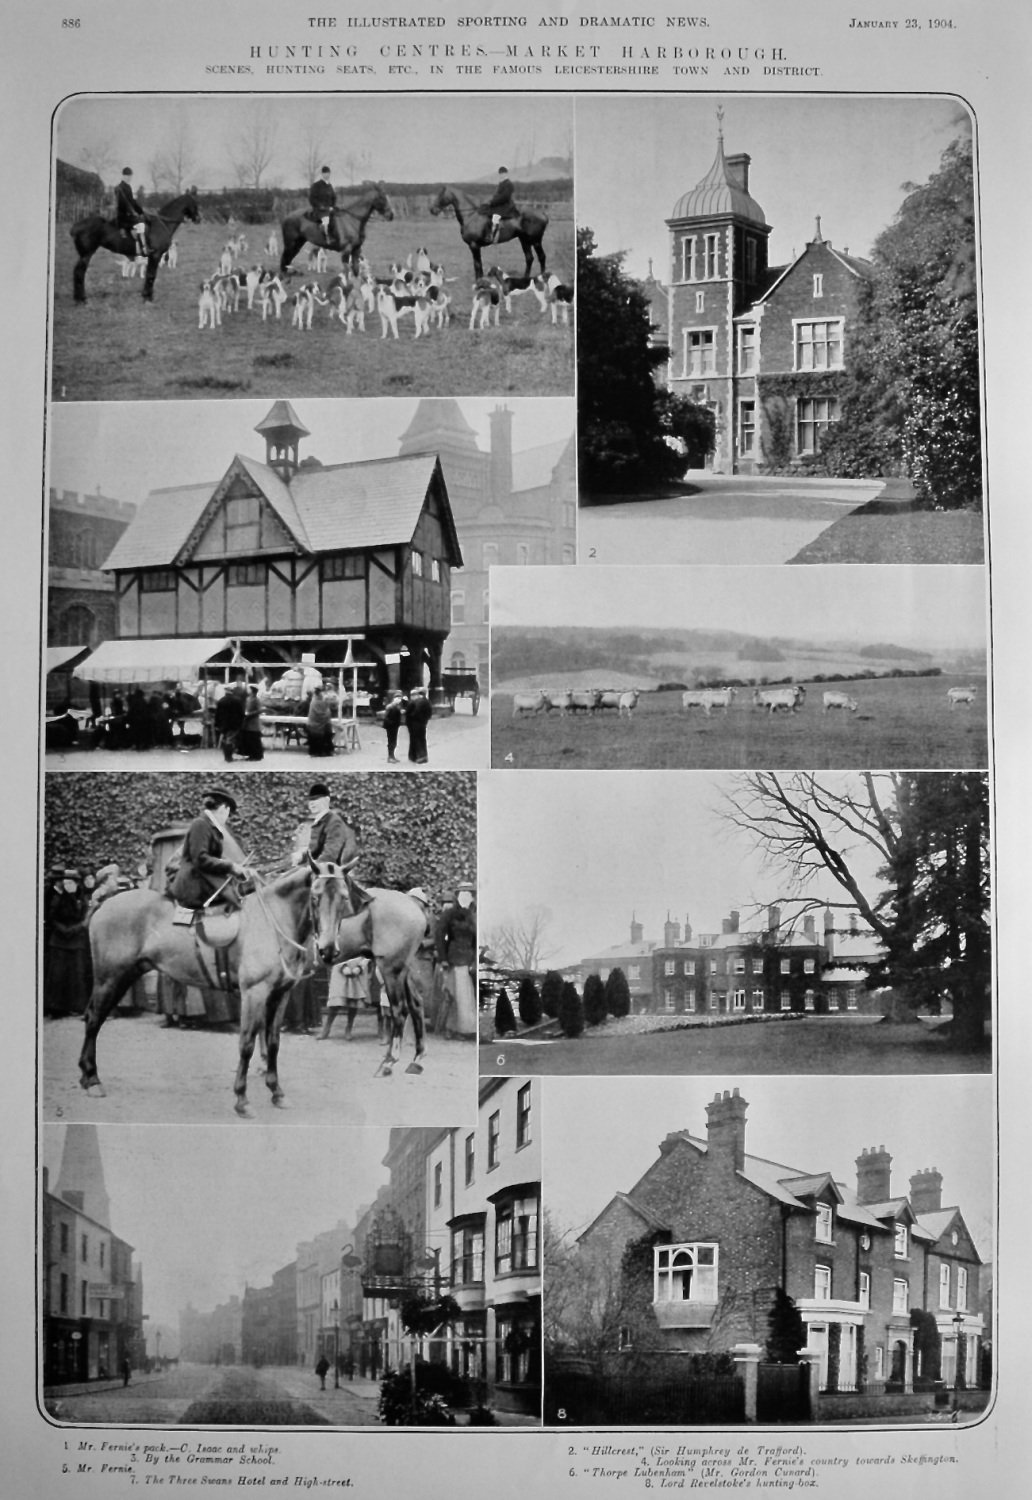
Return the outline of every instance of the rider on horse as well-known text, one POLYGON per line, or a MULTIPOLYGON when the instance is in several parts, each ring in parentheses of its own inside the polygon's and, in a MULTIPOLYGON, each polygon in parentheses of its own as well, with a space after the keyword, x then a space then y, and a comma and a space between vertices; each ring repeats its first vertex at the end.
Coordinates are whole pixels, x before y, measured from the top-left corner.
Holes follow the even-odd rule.
POLYGON ((341 250, 334 214, 336 206, 336 194, 330 179, 330 167, 324 166, 318 179, 311 185, 308 196, 312 211, 312 217, 320 222, 329 248, 341 250))
POLYGON ((127 167, 123 170, 121 180, 115 190, 116 225, 129 234, 134 242, 137 254, 146 259, 149 253, 146 234, 146 222, 143 209, 134 196, 132 181, 132 169, 127 167))
POLYGON ((237 803, 229 793, 219 788, 211 788, 204 794, 201 813, 190 823, 181 850, 179 867, 170 886, 170 894, 181 905, 192 909, 209 908, 217 901, 232 908, 240 907, 241 897, 235 879, 247 877, 246 865, 223 857, 228 817, 237 811, 237 803))
POLYGON ((514 185, 508 174, 507 168, 503 166, 498 169, 499 181, 490 200, 483 207, 483 211, 491 214, 492 230, 492 243, 497 241, 503 219, 518 219, 520 212, 514 201, 514 185))
POLYGON ((295 851, 291 861, 297 866, 309 858, 318 863, 332 863, 346 868, 353 864, 358 850, 357 836, 338 811, 332 807, 330 790, 324 783, 314 783, 308 791, 308 804, 311 827, 307 846, 295 851))

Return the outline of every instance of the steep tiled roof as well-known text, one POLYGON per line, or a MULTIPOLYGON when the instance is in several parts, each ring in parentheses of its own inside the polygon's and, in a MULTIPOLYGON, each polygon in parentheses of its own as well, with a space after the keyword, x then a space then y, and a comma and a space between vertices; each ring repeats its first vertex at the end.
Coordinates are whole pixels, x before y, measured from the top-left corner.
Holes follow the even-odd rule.
POLYGON ((119 538, 104 564, 105 569, 136 567, 156 567, 170 564, 186 541, 212 495, 214 484, 206 484, 153 491, 141 505, 132 523, 119 538))
POLYGON ((732 214, 760 225, 766 224, 763 210, 751 195, 732 179, 724 153, 723 138, 719 137, 714 162, 705 177, 692 189, 677 200, 670 217, 674 220, 732 214))
POLYGON ((512 454, 513 493, 518 493, 529 490, 547 487, 551 482, 554 470, 573 441, 573 436, 512 454))

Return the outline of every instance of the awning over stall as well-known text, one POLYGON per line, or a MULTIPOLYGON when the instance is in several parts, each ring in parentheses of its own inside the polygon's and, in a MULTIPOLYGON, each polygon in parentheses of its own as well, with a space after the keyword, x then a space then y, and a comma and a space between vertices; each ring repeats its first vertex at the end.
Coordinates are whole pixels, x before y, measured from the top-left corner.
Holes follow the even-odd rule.
MULTIPOLYGON (((200 668, 235 644, 231 638, 188 638, 107 640, 81 665, 78 675, 88 681, 129 684, 134 683, 188 680, 196 676, 200 668)), ((241 658, 240 665, 246 665, 241 658)))

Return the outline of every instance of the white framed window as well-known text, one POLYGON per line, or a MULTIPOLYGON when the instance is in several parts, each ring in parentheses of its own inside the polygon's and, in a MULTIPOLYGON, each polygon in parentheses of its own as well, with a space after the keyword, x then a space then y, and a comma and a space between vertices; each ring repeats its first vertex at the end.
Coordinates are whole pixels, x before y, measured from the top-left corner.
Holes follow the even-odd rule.
POLYGON ((718 1299, 718 1246, 714 1243, 685 1243, 671 1246, 656 1246, 654 1252, 654 1302, 669 1303, 684 1301, 715 1305, 718 1299))
POLYGON ((968 1270, 964 1267, 958 1266, 957 1270, 956 1297, 956 1303, 957 1309, 962 1311, 967 1309, 968 1270))
POLYGON ((423 554, 417 550, 413 550, 411 554, 412 568, 413 577, 422 577, 424 573, 424 561, 423 554))
POLYGON ((705 310, 705 292, 699 289, 695 294, 695 313, 703 313, 705 310))
POLYGON ((732 1008, 736 1011, 744 1011, 746 1007, 746 991, 743 989, 735 989, 732 994, 732 1008))
POLYGON ((939 1272, 939 1308, 950 1308, 951 1275, 949 1263, 940 1263, 939 1272))
POLYGON ((696 1008, 696 991, 694 987, 688 987, 685 992, 685 1005, 688 1012, 694 1013, 696 1008))
POLYGON ((804 993, 804 1010, 811 1012, 814 1010, 815 1002, 815 992, 811 989, 807 989, 804 993))
POLYGON ((823 273, 813 273, 813 297, 816 299, 823 299, 823 273))
POLYGON ((627 1325, 620 1325, 618 1332, 618 1348, 622 1351, 630 1350, 632 1347, 632 1339, 631 1328, 627 1325))
POLYGON ((696 249, 696 236, 684 236, 681 243, 681 280, 686 281, 694 281, 696 277, 695 271, 696 249))
POLYGON ((789 975, 791 971, 791 963, 789 958, 782 958, 780 961, 779 970, 782 975, 789 975))
POLYGON ((752 1006, 754 1010, 762 1010, 764 1007, 764 993, 762 989, 754 989, 752 992, 752 1006))
POLYGON ((744 957, 740 957, 736 956, 733 960, 733 973, 737 975, 741 974, 744 975, 746 971, 746 963, 744 957))
POLYGON ((521 1088, 517 1095, 516 1146, 519 1150, 531 1141, 531 1111, 532 1105, 531 1086, 529 1082, 521 1088))
POLYGON ((738 447, 740 456, 749 456, 755 452, 756 444, 756 403, 751 400, 741 400, 738 405, 738 447))
POLYGON ((833 1236, 833 1213, 831 1204, 818 1203, 816 1207, 816 1217, 815 1234, 818 1241, 831 1244, 833 1236))
POLYGON ((870 1273, 863 1271, 859 1272, 858 1301, 860 1306, 866 1308, 870 1309, 870 1273))
POLYGON ((715 233, 707 233, 704 237, 704 263, 703 278, 708 280, 716 278, 718 274, 718 260, 719 236, 715 233))
POLYGON ((831 1295, 831 1268, 826 1265, 819 1264, 815 1266, 814 1285, 814 1300, 829 1300, 831 1295))
POLYGON ((804 973, 809 974, 813 974, 815 971, 815 960, 812 958, 804 959, 804 973))
POLYGON ((675 960, 666 960, 664 963, 664 973, 669 976, 674 975, 676 970, 675 960))
POLYGON ((687 328, 684 332, 684 373, 686 377, 696 377, 716 374, 715 339, 715 331, 710 329, 691 330, 687 328))
POLYGON ((676 1007, 676 1002, 675 993, 672 987, 666 987, 663 992, 664 1006, 664 1010, 669 1013, 675 1012, 676 1007))
POLYGON ((839 1012, 839 996, 833 989, 828 996, 828 1008, 829 1012, 839 1012))
POLYGON ((452 590, 451 595, 451 621, 453 625, 460 625, 465 623, 465 609, 466 601, 465 590, 452 590))
POLYGON ((797 401, 797 450, 799 454, 814 453, 819 450, 821 440, 832 423, 838 420, 839 412, 837 398, 808 398, 797 401))
POLYGON ((859 994, 857 986, 852 985, 847 988, 846 995, 846 1007, 848 1011, 856 1011, 858 1008, 858 998, 859 994))
POLYGON ((696 971, 694 960, 685 960, 684 969, 684 973, 689 976, 694 976, 696 971))
POLYGON ((905 1314, 909 1312, 909 1283, 906 1279, 898 1278, 893 1280, 893 1298, 892 1309, 894 1314, 905 1314))
POLYGON ((884 1378, 884 1346, 879 1344, 874 1347, 874 1378, 880 1380, 884 1378))
POLYGON ((755 373, 757 351, 756 326, 752 324, 744 324, 737 327, 738 359, 738 370, 741 375, 755 373))
POLYGON ((829 319, 825 320, 795 320, 795 371, 838 369, 843 368, 843 319, 829 319))
POLYGON ((641 972, 640 965, 630 965, 628 971, 628 977, 631 982, 639 982, 641 972))
POLYGON ((789 989, 781 989, 779 998, 781 1011, 789 1011, 791 1008, 791 997, 789 989))
POLYGON ((898 1259, 906 1259, 908 1255, 908 1235, 907 1226, 902 1223, 896 1223, 894 1231, 894 1257, 898 1259))
POLYGON ((439 583, 442 579, 441 564, 438 558, 431 558, 431 581, 439 583))

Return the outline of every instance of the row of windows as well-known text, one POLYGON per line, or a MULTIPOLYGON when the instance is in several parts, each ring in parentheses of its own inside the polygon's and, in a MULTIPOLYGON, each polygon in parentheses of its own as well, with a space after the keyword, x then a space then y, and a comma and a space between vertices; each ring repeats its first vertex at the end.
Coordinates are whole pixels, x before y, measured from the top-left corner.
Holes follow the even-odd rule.
MULTIPOLYGON (((816 1264, 814 1276, 814 1300, 820 1301, 832 1299, 832 1267, 822 1264, 816 1264)), ((910 1294, 909 1281, 904 1278, 894 1278, 893 1283, 892 1312, 896 1314, 907 1314, 910 1310, 910 1294)), ((856 1299, 859 1306, 869 1309, 871 1304, 870 1292, 871 1282, 869 1273, 862 1271, 858 1275, 857 1295, 856 1299)))
MULTIPOLYGON (((366 555, 361 553, 325 557, 320 564, 321 582, 364 579, 366 571, 366 555)), ((266 582, 267 565, 261 561, 230 564, 226 570, 226 584, 230 587, 261 586, 266 582)), ((141 575, 141 589, 143 593, 175 592, 179 575, 173 569, 153 569, 141 575)), ((443 566, 441 560, 413 549, 411 555, 413 576, 429 577, 432 582, 442 582, 443 566)))
MULTIPOLYGON (((538 1198, 534 1195, 514 1199, 498 1206, 495 1218, 494 1257, 494 1272, 496 1276, 536 1269, 538 1264, 538 1230, 539 1208, 538 1198)), ((455 1286, 466 1286, 483 1283, 485 1268, 485 1229, 478 1224, 454 1230, 452 1236, 452 1281, 455 1286)))
MULTIPOLYGON (((796 400, 795 426, 795 450, 797 454, 812 454, 819 451, 822 439, 832 423, 839 419, 839 404, 836 397, 800 398, 796 400)), ((756 402, 751 400, 739 401, 737 438, 739 456, 747 457, 757 452, 756 402)))
MULTIPOLYGON (((520 1088, 516 1096, 515 1149, 520 1150, 532 1141, 532 1100, 531 1087, 529 1083, 520 1088)), ((501 1120, 500 1111, 496 1111, 488 1118, 487 1139, 487 1171, 493 1170, 499 1165, 501 1146, 501 1120)), ((464 1139, 464 1182, 467 1187, 474 1183, 476 1162, 476 1132, 471 1132, 464 1139)), ((443 1167, 439 1162, 434 1169, 434 1207, 440 1207, 443 1197, 443 1167)))
MULTIPOLYGON (((844 319, 827 319, 823 320, 795 320, 793 327, 793 371, 798 372, 812 372, 843 369, 844 319)), ((683 379, 717 375, 716 329, 684 329, 683 379)), ((757 372, 757 330, 755 324, 740 324, 736 330, 737 354, 737 373, 744 375, 757 372)), ((698 293, 696 311, 704 311, 698 300, 704 294, 698 293)))
MULTIPOLYGON (((61 1221, 59 1227, 60 1254, 69 1255, 71 1248, 71 1227, 67 1222, 61 1221)), ((80 1257, 83 1262, 87 1262, 89 1257, 89 1235, 83 1232, 80 1237, 80 1257)), ((101 1238, 97 1243, 97 1255, 99 1268, 104 1269, 106 1261, 106 1242, 101 1238)))
MULTIPOLYGON (((762 974, 764 969, 764 959, 758 955, 749 959, 739 956, 726 960, 722 956, 710 960, 710 972, 715 973, 729 973, 743 975, 747 973, 762 974)), ((664 961, 664 972, 668 977, 682 971, 685 975, 695 975, 697 970, 701 974, 706 973, 706 960, 685 959, 680 961, 669 959, 664 961)), ((779 972, 784 975, 790 975, 792 959, 783 957, 779 962, 779 972)), ((815 971, 816 961, 812 958, 803 959, 803 972, 812 975, 815 971)))

